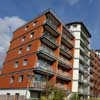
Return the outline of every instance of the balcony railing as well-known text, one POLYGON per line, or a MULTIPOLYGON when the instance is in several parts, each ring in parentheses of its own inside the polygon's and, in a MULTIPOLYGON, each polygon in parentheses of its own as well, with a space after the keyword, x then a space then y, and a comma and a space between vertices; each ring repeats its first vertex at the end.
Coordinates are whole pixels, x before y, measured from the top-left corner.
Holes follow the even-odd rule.
POLYGON ((55 87, 62 90, 68 90, 64 87, 65 86, 61 84, 61 83, 57 83, 56 82, 55 87))
POLYGON ((38 90, 42 90, 46 88, 46 82, 38 81, 32 81, 30 85, 30 88, 38 90))
POLYGON ((49 76, 49 75, 53 75, 54 72, 51 66, 48 64, 44 62, 38 62, 36 68, 35 66, 34 71, 36 71, 40 73, 45 74, 49 76))
POLYGON ((71 61, 70 63, 67 59, 60 56, 58 59, 58 64, 63 67, 66 68, 71 69, 69 68, 73 68, 72 67, 71 61))
POLYGON ((82 88, 80 88, 79 91, 80 94, 86 95, 90 94, 87 92, 89 91, 82 88))
POLYGON ((74 56, 72 54, 65 46, 61 45, 60 50, 61 54, 65 56, 69 59, 70 59, 74 56))
POLYGON ((68 38, 66 34, 62 34, 62 42, 67 46, 70 48, 72 48, 74 46, 74 42, 68 38))
POLYGON ((83 63, 87 64, 87 63, 86 59, 82 56, 80 54, 80 59, 83 63))
POLYGON ((71 74, 64 72, 60 70, 58 70, 57 75, 57 77, 63 79, 61 80, 70 81, 72 76, 71 75, 71 74))
POLYGON ((89 83, 91 88, 92 87, 95 85, 91 82, 89 83))
POLYGON ((47 30, 51 32, 52 32, 53 35, 57 37, 58 36, 61 34, 57 31, 57 26, 52 23, 50 19, 47 19, 44 24, 44 26, 46 29, 47 30))
POLYGON ((82 90, 80 87, 79 92, 80 94, 84 94, 83 88, 82 90))
POLYGON ((55 55, 54 55, 52 50, 48 48, 44 47, 46 46, 41 46, 38 52, 38 54, 39 56, 52 62, 56 60, 55 55))
POLYGON ((84 73, 84 69, 81 65, 79 68, 80 72, 84 73))
POLYGON ((83 47, 79 48, 81 49, 82 53, 88 57, 89 55, 88 56, 88 51, 86 51, 83 47))
POLYGON ((48 46, 52 48, 52 49, 56 49, 58 46, 56 42, 56 40, 52 35, 48 35, 48 33, 43 33, 45 34, 41 37, 41 41, 47 45, 48 46))
POLYGON ((85 83, 83 84, 89 84, 89 81, 87 80, 82 81, 85 83))

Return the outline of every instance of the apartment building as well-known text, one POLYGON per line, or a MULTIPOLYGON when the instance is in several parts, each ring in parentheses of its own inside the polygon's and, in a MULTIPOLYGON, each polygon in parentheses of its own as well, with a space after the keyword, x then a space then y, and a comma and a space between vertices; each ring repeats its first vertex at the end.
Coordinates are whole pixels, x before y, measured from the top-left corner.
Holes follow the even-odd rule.
POLYGON ((73 77, 72 88, 72 92, 76 93, 80 93, 79 94, 82 98, 86 98, 88 97, 90 93, 88 92, 90 91, 89 88, 89 72, 90 74, 89 68, 90 62, 89 58, 90 54, 89 53, 90 45, 90 41, 91 35, 85 26, 82 22, 71 22, 73 23, 66 24, 66 28, 74 35, 75 39, 75 48, 74 57, 73 72, 73 77))
POLYGON ((100 93, 100 86, 99 88, 100 84, 100 73, 99 75, 100 69, 100 60, 99 56, 96 49, 96 52, 95 50, 91 50, 90 57, 91 58, 90 63, 90 84, 91 82, 90 87, 90 95, 93 97, 99 97, 100 95, 99 91, 100 93))
MULTIPOLYGON (((39 98, 41 94, 45 92, 46 87, 47 83, 58 88, 62 89, 66 91, 66 93, 70 93, 72 89, 72 85, 73 67, 74 42, 75 40, 74 36, 68 31, 64 25, 59 19, 52 11, 48 10, 47 10, 33 20, 29 22, 23 26, 19 28, 13 33, 13 37, 10 43, 10 46, 5 60, 3 66, 2 73, 0 76, 0 95, 4 94, 17 95, 24 95, 28 98, 39 98)), ((88 34, 84 34, 84 35, 87 40, 83 42, 88 42, 88 37, 90 37, 90 35, 88 34)), ((86 75, 89 75, 86 71, 86 75)), ((86 82, 86 86, 88 86, 86 82)))

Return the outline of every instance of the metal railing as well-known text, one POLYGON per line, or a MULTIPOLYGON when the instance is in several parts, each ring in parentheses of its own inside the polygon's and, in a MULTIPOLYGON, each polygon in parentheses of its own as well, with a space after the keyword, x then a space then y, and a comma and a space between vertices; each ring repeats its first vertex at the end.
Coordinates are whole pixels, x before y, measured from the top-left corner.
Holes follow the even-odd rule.
POLYGON ((74 42, 68 38, 67 34, 63 33, 62 36, 67 42, 68 40, 68 43, 71 43, 69 44, 73 46, 74 44, 74 42))
POLYGON ((45 89, 46 87, 46 82, 39 81, 35 81, 33 80, 30 85, 30 88, 34 88, 45 89))
POLYGON ((53 56, 54 56, 53 50, 46 46, 42 44, 40 48, 38 49, 41 50, 42 50, 47 53, 53 56))

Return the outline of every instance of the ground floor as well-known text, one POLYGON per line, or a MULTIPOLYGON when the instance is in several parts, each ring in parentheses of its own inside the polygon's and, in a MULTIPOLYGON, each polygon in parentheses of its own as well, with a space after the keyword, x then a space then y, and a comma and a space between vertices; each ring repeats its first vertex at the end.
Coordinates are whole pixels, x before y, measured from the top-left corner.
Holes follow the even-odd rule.
POLYGON ((39 91, 33 91, 25 89, 7 89, 9 90, 5 89, 1 89, 3 90, 0 90, 0 95, 5 96, 3 95, 8 96, 14 96, 18 98, 18 97, 22 97, 22 96, 27 99, 33 98, 38 99, 40 96, 41 92, 39 91))

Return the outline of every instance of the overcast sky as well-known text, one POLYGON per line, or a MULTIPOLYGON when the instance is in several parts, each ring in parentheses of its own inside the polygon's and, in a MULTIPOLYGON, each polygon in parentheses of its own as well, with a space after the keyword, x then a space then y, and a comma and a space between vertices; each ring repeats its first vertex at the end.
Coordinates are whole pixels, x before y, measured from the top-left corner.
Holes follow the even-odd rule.
POLYGON ((43 10, 50 8, 54 10, 55 11, 57 16, 64 22, 67 23, 75 21, 83 21, 86 26, 92 35, 91 43, 91 47, 95 49, 99 49, 100 47, 99 42, 100 44, 100 0, 0 0, 0 66, 2 64, 3 60, 9 45, 9 41, 10 41, 12 36, 12 32, 17 28, 22 25, 28 21, 32 19, 42 12, 43 12, 43 10))

